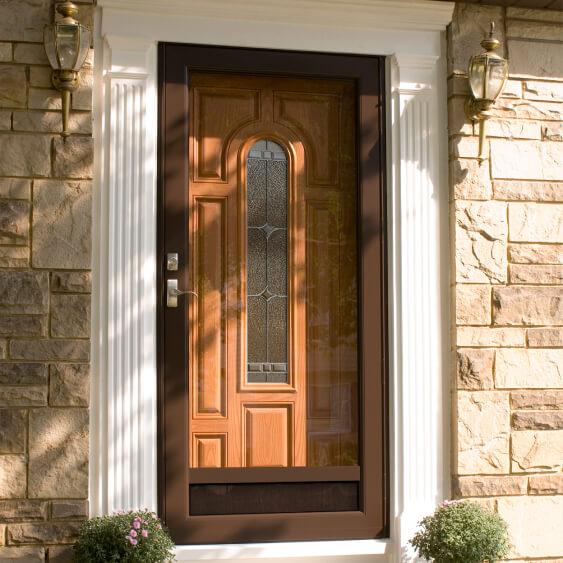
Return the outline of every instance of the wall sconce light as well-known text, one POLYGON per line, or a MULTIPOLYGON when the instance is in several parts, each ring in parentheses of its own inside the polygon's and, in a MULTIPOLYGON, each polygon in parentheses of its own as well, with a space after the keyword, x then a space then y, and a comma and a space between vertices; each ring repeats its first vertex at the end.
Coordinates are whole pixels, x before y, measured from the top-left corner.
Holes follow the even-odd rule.
POLYGON ((68 0, 56 6, 56 11, 63 17, 58 21, 44 28, 44 45, 46 54, 53 69, 52 82, 56 89, 61 91, 62 101, 62 111, 63 129, 61 135, 66 138, 69 134, 68 127, 70 105, 70 94, 77 88, 79 81, 78 72, 82 67, 86 58, 91 42, 91 30, 78 22, 75 17, 78 13, 78 7, 68 0))
POLYGON ((491 23, 489 36, 481 41, 481 46, 486 50, 482 53, 471 57, 468 69, 468 75, 472 96, 466 101, 465 110, 469 119, 479 122, 479 160, 484 160, 484 147, 486 135, 486 121, 491 115, 490 109, 501 92, 508 76, 508 62, 494 51, 500 47, 500 41, 494 38, 494 22, 491 23))

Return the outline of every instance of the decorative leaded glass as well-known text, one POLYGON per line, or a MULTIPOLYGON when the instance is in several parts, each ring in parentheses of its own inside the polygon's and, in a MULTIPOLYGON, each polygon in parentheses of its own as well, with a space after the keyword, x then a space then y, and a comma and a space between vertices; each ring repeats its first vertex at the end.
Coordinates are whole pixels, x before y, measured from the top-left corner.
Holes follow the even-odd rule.
POLYGON ((254 144, 250 151, 247 163, 247 345, 247 382, 252 383, 288 383, 287 361, 287 294, 288 262, 287 227, 287 207, 288 191, 286 154, 280 145, 268 140, 261 140, 254 144))

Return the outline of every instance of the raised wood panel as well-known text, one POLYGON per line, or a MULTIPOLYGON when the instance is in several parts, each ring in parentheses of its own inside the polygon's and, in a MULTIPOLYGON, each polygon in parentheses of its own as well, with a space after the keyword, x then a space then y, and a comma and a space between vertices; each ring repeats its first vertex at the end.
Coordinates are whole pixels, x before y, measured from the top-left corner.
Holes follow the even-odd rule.
POLYGON ((307 178, 310 185, 328 185, 333 186, 338 183, 339 157, 339 133, 340 96, 333 94, 297 92, 286 92, 276 91, 274 95, 274 117, 275 121, 291 128, 297 132, 305 141, 307 178))
POLYGON ((357 463, 357 359, 356 270, 354 232, 354 205, 345 192, 325 191, 325 198, 321 198, 322 189, 310 190, 311 194, 306 203, 306 211, 307 341, 307 433, 308 439, 307 462, 309 466, 346 465, 357 463))
POLYGON ((194 380, 193 392, 196 403, 194 411, 194 418, 201 416, 226 417, 227 361, 226 324, 227 320, 226 281, 227 239, 226 224, 226 198, 195 198, 195 235, 194 262, 195 269, 197 314, 194 320, 194 330, 197 335, 196 346, 197 367, 194 380))
POLYGON ((338 357, 339 301, 340 297, 339 272, 338 205, 328 199, 324 201, 306 201, 306 261, 307 283, 306 308, 307 324, 307 377, 308 419, 331 418, 334 414, 334 403, 338 401, 338 382, 339 370, 338 357))
POLYGON ((258 119, 260 113, 259 100, 259 91, 251 90, 220 88, 194 88, 194 104, 195 134, 193 138, 194 146, 194 181, 226 181, 227 158, 226 151, 229 141, 238 129, 248 123, 258 119))
POLYGON ((244 444, 245 466, 250 467, 283 467, 292 465, 293 408, 291 404, 264 404, 260 405, 243 405, 244 413, 243 417, 244 423, 244 444))
POLYGON ((319 432, 308 432, 308 465, 318 467, 329 466, 333 465, 334 461, 337 457, 339 452, 339 439, 338 434, 319 432))
POLYGON ((192 451, 195 458, 192 463, 192 467, 203 468, 217 468, 226 466, 227 444, 227 434, 194 434, 193 437, 192 451))

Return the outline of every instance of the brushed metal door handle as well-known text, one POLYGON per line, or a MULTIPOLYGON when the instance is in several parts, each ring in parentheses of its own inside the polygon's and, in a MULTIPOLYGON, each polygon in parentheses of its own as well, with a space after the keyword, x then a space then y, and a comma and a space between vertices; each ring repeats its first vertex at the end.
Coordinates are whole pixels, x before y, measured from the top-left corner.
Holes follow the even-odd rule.
POLYGON ((178 279, 168 279, 166 286, 167 289, 166 294, 166 306, 170 308, 178 308, 178 297, 182 295, 191 294, 197 298, 199 296, 196 292, 188 290, 189 291, 183 291, 178 288, 178 279))

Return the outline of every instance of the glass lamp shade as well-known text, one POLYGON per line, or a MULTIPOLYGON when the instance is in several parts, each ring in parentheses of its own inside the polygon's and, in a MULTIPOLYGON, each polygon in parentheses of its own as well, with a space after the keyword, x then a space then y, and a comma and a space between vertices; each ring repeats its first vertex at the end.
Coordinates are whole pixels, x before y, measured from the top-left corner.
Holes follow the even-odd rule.
POLYGON ((494 53, 486 52, 479 55, 472 57, 469 66, 469 81, 473 96, 477 100, 481 100, 494 101, 500 94, 508 76, 508 62, 494 53))
POLYGON ((56 23, 45 27, 44 34, 44 44, 46 53, 52 68, 56 70, 79 71, 85 61, 91 41, 91 31, 87 28, 79 24, 56 23))

